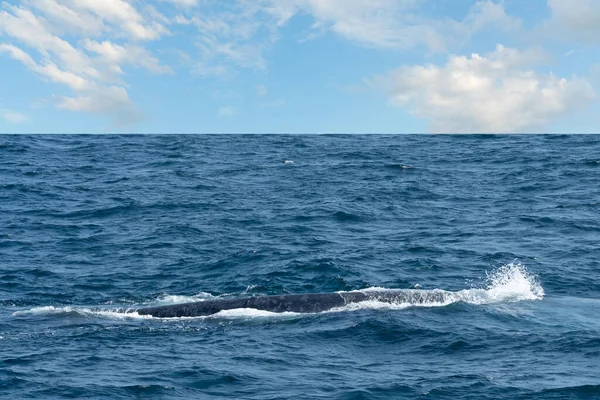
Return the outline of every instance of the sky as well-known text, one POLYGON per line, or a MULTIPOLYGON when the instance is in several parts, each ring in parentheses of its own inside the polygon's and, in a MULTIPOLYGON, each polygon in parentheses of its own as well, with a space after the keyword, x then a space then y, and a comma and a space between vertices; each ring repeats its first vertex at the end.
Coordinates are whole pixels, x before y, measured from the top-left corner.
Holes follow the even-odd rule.
POLYGON ((0 133, 520 133, 600 133, 600 0, 112 0, 0 0, 0 133))

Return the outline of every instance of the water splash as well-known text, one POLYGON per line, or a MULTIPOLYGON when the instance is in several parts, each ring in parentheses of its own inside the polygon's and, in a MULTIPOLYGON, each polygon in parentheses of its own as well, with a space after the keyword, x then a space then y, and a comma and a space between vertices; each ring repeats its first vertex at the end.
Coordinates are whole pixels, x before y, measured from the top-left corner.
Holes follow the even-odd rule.
POLYGON ((153 319, 145 315, 139 315, 135 309, 128 309, 124 308, 114 309, 96 309, 84 307, 75 307, 67 306, 63 307, 46 306, 42 307, 37 307, 27 310, 15 311, 12 315, 17 317, 22 316, 50 316, 54 315, 63 316, 68 316, 97 317, 122 320, 127 319, 153 319))
POLYGON ((380 287, 373 287, 359 291, 372 296, 368 301, 352 304, 332 310, 336 312, 341 311, 349 311, 361 309, 403 309, 411 307, 441 307, 460 302, 476 305, 483 305, 524 301, 542 300, 544 296, 544 291, 536 276, 530 274, 522 264, 515 262, 503 266, 491 273, 487 273, 487 284, 485 289, 477 288, 467 289, 455 292, 438 289, 429 290, 417 289, 402 289, 393 291, 403 294, 402 300, 396 302, 378 298, 377 292, 390 291, 380 287))
MULTIPOLYGON (((487 284, 485 288, 474 288, 457 291, 450 291, 439 289, 428 290, 422 289, 388 289, 380 287, 373 287, 357 291, 364 293, 369 297, 367 301, 363 301, 330 310, 325 312, 353 311, 367 309, 389 309, 398 310, 414 307, 441 307, 460 302, 476 305, 483 305, 524 301, 541 300, 544 296, 544 290, 536 277, 528 272, 524 266, 515 262, 503 266, 492 272, 487 274, 487 284), (395 293, 400 300, 390 299, 396 296, 384 296, 383 293, 395 293)), ((14 316, 73 314, 89 317, 100 317, 114 319, 153 319, 154 317, 146 315, 139 315, 135 309, 98 309, 71 307, 58 307, 49 306, 14 312, 14 316)), ((294 313, 280 313, 251 309, 225 310, 207 317, 195 317, 199 318, 249 318, 299 315, 294 313)), ((164 295, 158 298, 154 304, 163 305, 195 302, 219 298, 202 292, 193 296, 186 296, 164 295)), ((347 292, 337 292, 342 294, 347 292)))
POLYGON ((203 317, 196 317, 199 318, 223 318, 227 319, 248 318, 269 318, 278 317, 276 318, 285 317, 297 317, 302 315, 302 314, 291 312, 287 312, 279 313, 267 311, 248 308, 238 309, 224 310, 212 315, 203 317))
POLYGON ((162 295, 155 301, 151 304, 158 306, 175 304, 190 303, 216 299, 218 297, 206 292, 201 292, 195 295, 191 296, 172 295, 166 294, 162 295))
POLYGON ((488 284, 487 290, 488 298, 493 301, 495 299, 502 301, 541 300, 545 293, 536 276, 530 274, 523 265, 517 262, 514 262, 501 267, 492 273, 487 274, 488 284))

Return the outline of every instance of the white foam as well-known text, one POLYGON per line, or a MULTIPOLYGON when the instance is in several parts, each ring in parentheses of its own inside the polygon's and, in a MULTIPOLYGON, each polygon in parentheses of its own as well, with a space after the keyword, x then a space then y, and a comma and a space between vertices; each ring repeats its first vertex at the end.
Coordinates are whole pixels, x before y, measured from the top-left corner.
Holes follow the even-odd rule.
POLYGON ((200 302, 204 301, 219 298, 209 293, 201 292, 192 296, 170 295, 166 294, 159 297, 153 304, 157 306, 189 303, 200 302))
MULTIPOLYGON (((473 288, 454 292, 438 289, 429 290, 419 289, 388 289, 380 287, 373 287, 357 291, 374 295, 372 299, 357 303, 353 303, 325 312, 353 311, 367 309, 402 310, 412 307, 443 307, 454 303, 461 302, 476 305, 483 305, 524 301, 541 300, 544 296, 544 291, 536 277, 529 274, 525 267, 517 263, 510 263, 487 275, 487 288, 473 288), (377 292, 388 292, 395 291, 401 292, 407 296, 400 296, 405 300, 396 303, 387 301, 377 300, 377 292)), ((13 316, 71 314, 77 314, 88 317, 97 317, 122 320, 127 319, 156 319, 152 316, 138 314, 135 308, 107 309, 94 309, 90 308, 45 306, 14 312, 13 316)), ((169 320, 219 318, 252 318, 295 317, 302 314, 290 312, 278 313, 254 309, 239 309, 225 310, 209 316, 160 319, 169 320)), ((197 302, 218 298, 207 293, 201 293, 192 296, 165 295, 156 300, 159 304, 164 305, 197 302)))
POLYGON ((535 276, 528 273, 524 266, 518 263, 511 263, 500 268, 493 273, 488 275, 488 286, 487 290, 488 296, 491 300, 507 301, 536 300, 541 300, 544 296, 544 292, 543 288, 535 276))
POLYGON ((139 315, 135 309, 97 309, 73 307, 68 306, 62 307, 44 306, 46 307, 36 307, 28 310, 17 311, 11 314, 14 316, 45 316, 50 315, 73 314, 89 317, 100 317, 112 319, 117 319, 121 320, 126 319, 150 319, 154 317, 143 315, 139 315))
MULTIPOLYGON (((250 285, 248 286, 247 286, 245 290, 241 293, 245 294, 258 287, 258 285, 250 285)), ((255 253, 258 251, 254 250, 252 251, 255 253)))
POLYGON ((366 309, 389 310, 402 310, 413 306, 412 304, 406 303, 392 303, 384 302, 376 300, 370 300, 357 303, 351 303, 345 306, 341 307, 334 308, 330 310, 326 311, 326 313, 332 313, 354 311, 362 310, 366 309))
MULTIPOLYGON (((536 277, 528 273, 524 266, 518 263, 510 263, 487 275, 487 285, 485 289, 472 288, 454 292, 439 289, 427 290, 417 289, 397 290, 406 294, 409 301, 394 303, 374 299, 358 303, 353 303, 346 306, 330 310, 334 312, 345 311, 352 311, 362 309, 405 309, 411 307, 443 307, 454 303, 461 302, 476 305, 482 305, 524 301, 541 300, 544 296, 544 291, 536 277)), ((358 291, 368 294, 391 290, 379 287, 373 287, 358 291)))
POLYGON ((278 318, 283 316, 292 317, 298 316, 302 314, 291 312, 287 312, 279 313, 255 309, 249 308, 241 308, 239 309, 223 310, 208 317, 215 318, 235 318, 233 319, 242 318, 263 318, 267 317, 269 318, 276 317, 278 318))
POLYGON ((224 310, 208 316, 190 317, 158 318, 148 315, 139 315, 136 309, 98 309, 71 307, 70 306, 62 307, 44 306, 46 307, 38 307, 27 310, 17 311, 12 314, 14 316, 36 316, 63 315, 73 314, 86 317, 111 319, 116 320, 134 320, 138 319, 145 320, 150 320, 154 319, 163 321, 174 320, 184 320, 218 318, 230 319, 253 318, 270 318, 293 317, 301 315, 301 314, 290 312, 279 313, 247 308, 224 310))
MULTIPOLYGON (((362 289, 356 292, 375 292, 387 291, 391 290, 383 287, 369 287, 371 288, 362 289)), ((337 292, 340 293, 344 293, 342 290, 341 292, 337 292)))
POLYGON ((36 307, 29 310, 16 311, 12 313, 13 316, 26 315, 47 315, 57 313, 71 312, 70 307, 58 308, 53 307, 55 306, 45 306, 43 307, 36 307))

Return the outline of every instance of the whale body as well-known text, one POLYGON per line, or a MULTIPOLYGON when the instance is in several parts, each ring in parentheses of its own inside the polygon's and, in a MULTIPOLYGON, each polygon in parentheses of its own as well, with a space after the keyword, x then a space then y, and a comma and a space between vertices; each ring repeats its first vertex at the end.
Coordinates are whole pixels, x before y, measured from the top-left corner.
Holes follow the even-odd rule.
POLYGON ((329 293, 298 294, 269 296, 264 296, 230 299, 221 299, 138 309, 138 315, 148 315, 159 318, 196 317, 212 315, 224 310, 241 309, 254 309, 278 313, 288 312, 301 313, 317 313, 345 306, 349 304, 371 301, 375 301, 393 304, 404 304, 417 305, 435 302, 442 303, 446 301, 448 292, 440 291, 400 290, 383 290, 379 291, 364 291, 329 293))

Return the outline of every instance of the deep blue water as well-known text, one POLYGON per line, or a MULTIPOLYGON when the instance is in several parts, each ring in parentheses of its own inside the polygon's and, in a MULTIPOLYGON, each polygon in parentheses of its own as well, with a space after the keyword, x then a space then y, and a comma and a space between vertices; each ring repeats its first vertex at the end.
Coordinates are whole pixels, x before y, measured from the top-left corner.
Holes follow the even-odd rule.
POLYGON ((197 398, 276 399, 285 398, 382 399, 600 399, 600 136, 197 136, 0 136, 0 398, 178 399, 197 398), (138 316, 133 310, 145 306, 231 297, 359 290, 373 287, 455 292, 453 301, 420 305, 371 303, 318 314, 272 314, 250 310, 226 312, 205 318, 164 320, 138 316))

